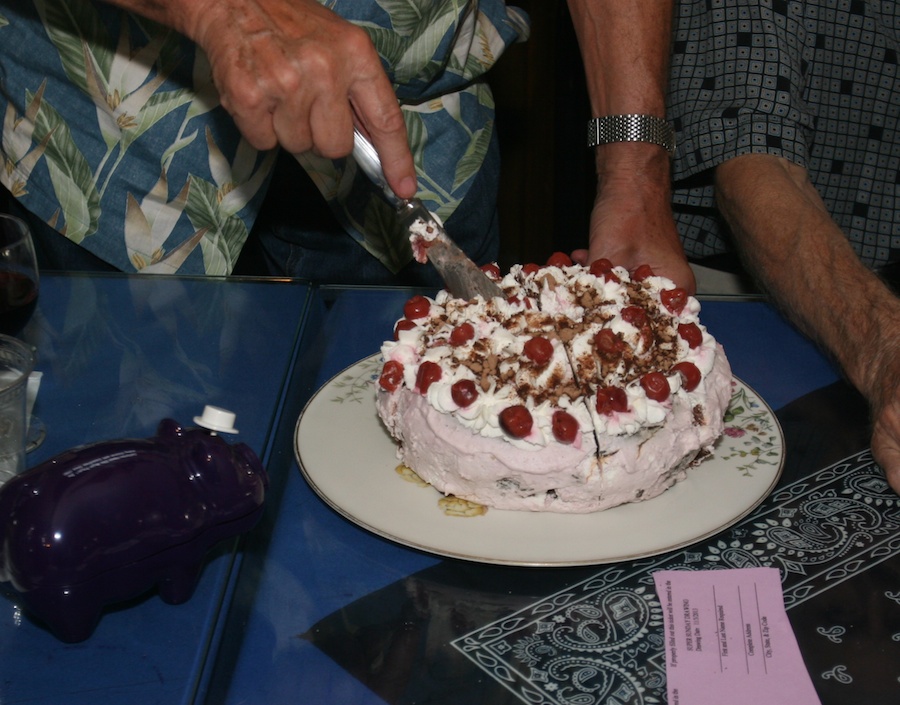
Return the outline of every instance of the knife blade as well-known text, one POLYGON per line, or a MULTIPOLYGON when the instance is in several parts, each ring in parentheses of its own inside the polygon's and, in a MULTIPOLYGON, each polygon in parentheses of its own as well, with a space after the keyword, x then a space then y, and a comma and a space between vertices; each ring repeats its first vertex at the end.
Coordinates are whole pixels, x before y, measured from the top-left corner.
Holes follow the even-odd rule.
POLYGON ((379 156, 368 138, 355 127, 353 156, 359 166, 366 175, 381 191, 385 198, 396 210, 399 220, 415 240, 414 251, 420 246, 445 283, 447 289, 453 296, 467 300, 480 295, 487 300, 497 296, 504 297, 502 290, 453 242, 440 222, 424 205, 418 198, 401 199, 392 191, 384 176, 379 156))

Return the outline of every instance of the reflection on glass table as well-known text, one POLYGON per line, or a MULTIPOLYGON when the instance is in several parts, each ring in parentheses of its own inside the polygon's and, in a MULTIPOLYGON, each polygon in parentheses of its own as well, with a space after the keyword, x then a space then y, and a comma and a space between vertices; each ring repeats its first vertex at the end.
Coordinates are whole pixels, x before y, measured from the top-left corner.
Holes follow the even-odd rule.
MULTIPOLYGON (((285 399, 285 388, 292 375, 309 289, 299 282, 156 276, 62 274, 42 272, 40 301, 22 337, 39 351, 37 366, 43 375, 34 410, 51 430, 43 444, 26 457, 30 468, 78 445, 108 440, 151 437, 164 417, 188 424, 208 403, 236 412, 240 433, 236 438, 252 447, 272 474, 278 476, 278 459, 273 444, 285 399)), ((221 609, 233 587, 234 573, 243 556, 232 539, 215 547, 206 559, 194 594, 184 605, 166 605, 154 591, 104 610, 93 636, 76 646, 63 644, 19 606, 4 584, 0 583, 0 698, 5 702, 90 704, 192 702, 207 659, 217 648, 217 627, 221 609)))

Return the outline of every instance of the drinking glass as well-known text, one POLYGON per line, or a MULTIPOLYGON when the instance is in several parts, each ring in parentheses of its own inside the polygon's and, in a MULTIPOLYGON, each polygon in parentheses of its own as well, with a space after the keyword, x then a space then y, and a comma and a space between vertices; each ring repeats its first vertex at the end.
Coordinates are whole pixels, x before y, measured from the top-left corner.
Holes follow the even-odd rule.
POLYGON ((25 456, 27 440, 26 424, 27 420, 27 384, 35 362, 34 349, 17 338, 0 334, 0 485, 25 470, 25 456))
MULTIPOLYGON (((39 293, 39 275, 34 247, 30 231, 25 222, 14 216, 0 213, 0 334, 17 336, 29 321, 35 309, 39 293)), ((32 415, 28 418, 28 432, 26 438, 26 451, 33 450, 44 440, 45 428, 40 419, 32 415)), ((39 383, 39 377, 31 383, 39 383)))

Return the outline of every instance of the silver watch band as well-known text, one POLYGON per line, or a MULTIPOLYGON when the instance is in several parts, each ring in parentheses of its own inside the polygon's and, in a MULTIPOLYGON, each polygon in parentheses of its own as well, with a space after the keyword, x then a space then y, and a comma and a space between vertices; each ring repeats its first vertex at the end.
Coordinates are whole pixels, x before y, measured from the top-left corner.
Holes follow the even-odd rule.
POLYGON ((649 115, 630 114, 601 117, 591 119, 588 124, 588 148, 615 142, 637 141, 655 144, 664 147, 671 157, 675 152, 675 133, 673 127, 664 119, 649 115))

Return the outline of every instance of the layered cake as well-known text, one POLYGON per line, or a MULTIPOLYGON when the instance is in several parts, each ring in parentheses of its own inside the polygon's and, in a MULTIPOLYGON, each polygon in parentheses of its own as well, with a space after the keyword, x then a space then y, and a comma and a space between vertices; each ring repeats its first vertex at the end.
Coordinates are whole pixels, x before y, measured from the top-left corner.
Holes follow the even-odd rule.
POLYGON ((383 367, 376 388, 376 405, 380 417, 397 443, 400 461, 442 493, 499 509, 585 513, 652 498, 686 476, 688 468, 705 457, 723 430, 723 417, 731 395, 731 371, 723 350, 699 321, 699 302, 645 266, 631 272, 601 259, 586 269, 562 257, 545 266, 517 265, 503 278, 496 269, 490 272, 507 298, 460 300, 442 291, 433 299, 417 295, 407 302, 392 339, 382 344, 383 367))

